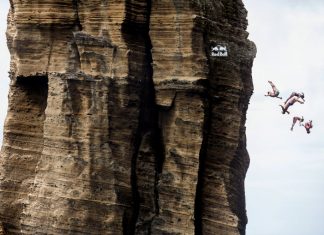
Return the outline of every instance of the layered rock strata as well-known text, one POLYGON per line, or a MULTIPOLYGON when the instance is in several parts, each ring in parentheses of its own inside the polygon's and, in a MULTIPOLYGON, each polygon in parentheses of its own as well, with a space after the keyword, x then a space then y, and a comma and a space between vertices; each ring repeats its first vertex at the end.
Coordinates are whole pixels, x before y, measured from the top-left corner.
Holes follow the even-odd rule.
POLYGON ((0 160, 0 217, 5 234, 213 234, 223 235, 245 234, 246 216, 244 192, 244 179, 250 160, 246 149, 245 124, 248 102, 253 90, 251 69, 256 50, 253 43, 248 40, 246 11, 241 0, 188 1, 184 0, 70 0, 11 0, 7 33, 8 45, 11 55, 9 105, 0 160), (227 56, 214 56, 212 50, 220 45, 226 49, 227 56))

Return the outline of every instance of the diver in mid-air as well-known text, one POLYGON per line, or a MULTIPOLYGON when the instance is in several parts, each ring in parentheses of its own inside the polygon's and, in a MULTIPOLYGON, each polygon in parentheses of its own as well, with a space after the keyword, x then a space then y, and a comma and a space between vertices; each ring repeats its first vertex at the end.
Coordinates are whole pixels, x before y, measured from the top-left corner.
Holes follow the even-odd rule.
POLYGON ((313 128, 312 120, 309 120, 309 122, 306 122, 305 124, 301 124, 305 127, 307 133, 310 134, 310 129, 313 128))
POLYGON ((293 131, 293 129, 297 121, 299 121, 299 126, 302 126, 302 122, 304 121, 303 115, 302 117, 295 116, 294 118, 293 116, 293 122, 291 127, 291 131, 293 131))
POLYGON ((267 96, 277 98, 282 99, 282 97, 279 97, 279 93, 280 93, 279 91, 273 83, 272 81, 268 81, 272 88, 272 91, 268 91, 267 94, 264 95, 267 96))
POLYGON ((294 97, 295 96, 296 96, 302 99, 303 101, 304 102, 305 102, 304 95, 304 93, 302 92, 300 93, 296 92, 292 92, 291 94, 284 103, 286 104, 290 98, 294 97))
POLYGON ((282 109, 282 114, 285 114, 287 112, 289 115, 290 113, 287 109, 295 103, 298 102, 302 104, 304 104, 304 96, 302 97, 298 95, 293 95, 295 96, 290 96, 286 101, 284 104, 285 105, 280 105, 282 109))

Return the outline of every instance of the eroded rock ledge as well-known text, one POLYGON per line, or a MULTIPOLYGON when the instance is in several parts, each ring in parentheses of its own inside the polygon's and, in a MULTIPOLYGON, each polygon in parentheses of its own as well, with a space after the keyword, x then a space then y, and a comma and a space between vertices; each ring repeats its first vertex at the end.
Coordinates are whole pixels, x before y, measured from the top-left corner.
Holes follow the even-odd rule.
POLYGON ((176 0, 73 0, 69 1, 63 0, 10 0, 11 6, 9 14, 7 35, 11 58, 9 106, 0 161, 0 216, 5 234, 211 234, 225 235, 245 234, 246 217, 244 191, 244 179, 250 160, 246 149, 245 126, 247 106, 253 90, 251 68, 256 51, 254 44, 248 40, 246 11, 241 0, 176 0), (211 48, 219 43, 228 49, 228 57, 211 56, 211 48))

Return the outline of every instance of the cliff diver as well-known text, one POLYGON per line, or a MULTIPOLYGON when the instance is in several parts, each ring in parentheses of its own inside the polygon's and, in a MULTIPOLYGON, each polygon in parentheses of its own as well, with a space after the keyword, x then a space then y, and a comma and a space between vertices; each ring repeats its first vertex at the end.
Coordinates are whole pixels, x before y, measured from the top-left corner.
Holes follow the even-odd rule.
POLYGON ((293 131, 293 129, 297 121, 299 121, 299 126, 302 126, 302 122, 304 121, 303 115, 302 117, 295 116, 294 118, 293 116, 293 122, 291 127, 291 131, 293 131))
POLYGON ((304 102, 305 102, 304 95, 304 93, 302 92, 298 93, 296 92, 292 92, 291 94, 284 103, 286 104, 290 98, 294 97, 295 96, 296 96, 302 99, 303 101, 304 102))
POLYGON ((310 129, 314 126, 312 124, 312 120, 309 120, 309 122, 306 122, 304 126, 304 124, 302 124, 305 128, 307 133, 310 134, 310 129))
POLYGON ((282 97, 279 97, 279 93, 280 93, 279 91, 273 83, 272 81, 268 81, 272 88, 272 91, 268 91, 267 94, 264 95, 267 96, 277 98, 282 99, 282 97))
POLYGON ((298 102, 302 104, 304 104, 304 101, 299 99, 301 98, 298 96, 294 96, 292 97, 285 102, 284 105, 278 105, 281 106, 282 110, 282 114, 285 114, 287 112, 289 115, 290 113, 287 109, 295 103, 298 102))

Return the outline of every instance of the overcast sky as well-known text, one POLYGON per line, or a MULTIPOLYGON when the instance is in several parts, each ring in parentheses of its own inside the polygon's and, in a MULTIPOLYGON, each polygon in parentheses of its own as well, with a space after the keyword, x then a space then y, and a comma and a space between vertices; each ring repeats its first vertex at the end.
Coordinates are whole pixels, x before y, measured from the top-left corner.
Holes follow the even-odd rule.
POLYGON ((255 90, 248 109, 247 132, 248 149, 251 161, 246 180, 247 208, 249 220, 247 228, 247 235, 324 235, 324 150, 323 139, 324 127, 321 122, 324 115, 323 103, 324 97, 324 1, 284 0, 244 0, 248 12, 250 39, 256 43, 258 50, 253 69, 253 77, 255 90), (274 81, 285 99, 292 91, 304 91, 306 101, 304 105, 296 104, 292 106, 290 115, 281 114, 279 105, 282 101, 278 99, 263 96, 270 87, 267 80, 274 81), (294 115, 303 115, 307 120, 312 119, 314 126, 309 136, 303 127, 296 126, 292 133, 289 129, 294 115))
MULTIPOLYGON (((324 77, 324 0, 244 0, 249 13, 249 24, 250 39, 256 43, 258 51, 253 70, 255 91, 248 110, 247 131, 248 148, 250 155, 251 161, 246 180, 246 187, 247 209, 249 220, 247 228, 247 235, 324 235, 324 150, 323 139, 324 127, 321 123, 321 119, 324 115, 323 103, 324 77), (292 91, 304 91, 306 103, 292 106, 290 115, 281 115, 279 105, 281 101, 263 96, 270 88, 268 80, 273 81, 279 89, 283 97, 287 97, 292 91), (307 120, 312 119, 314 124, 313 132, 308 135, 302 127, 296 126, 294 132, 289 131, 293 115, 303 115, 307 120)), ((2 132, 7 107, 9 56, 5 40, 6 17, 8 9, 8 0, 0 0, 0 53, 1 57, 0 70, 0 131, 2 132)))

